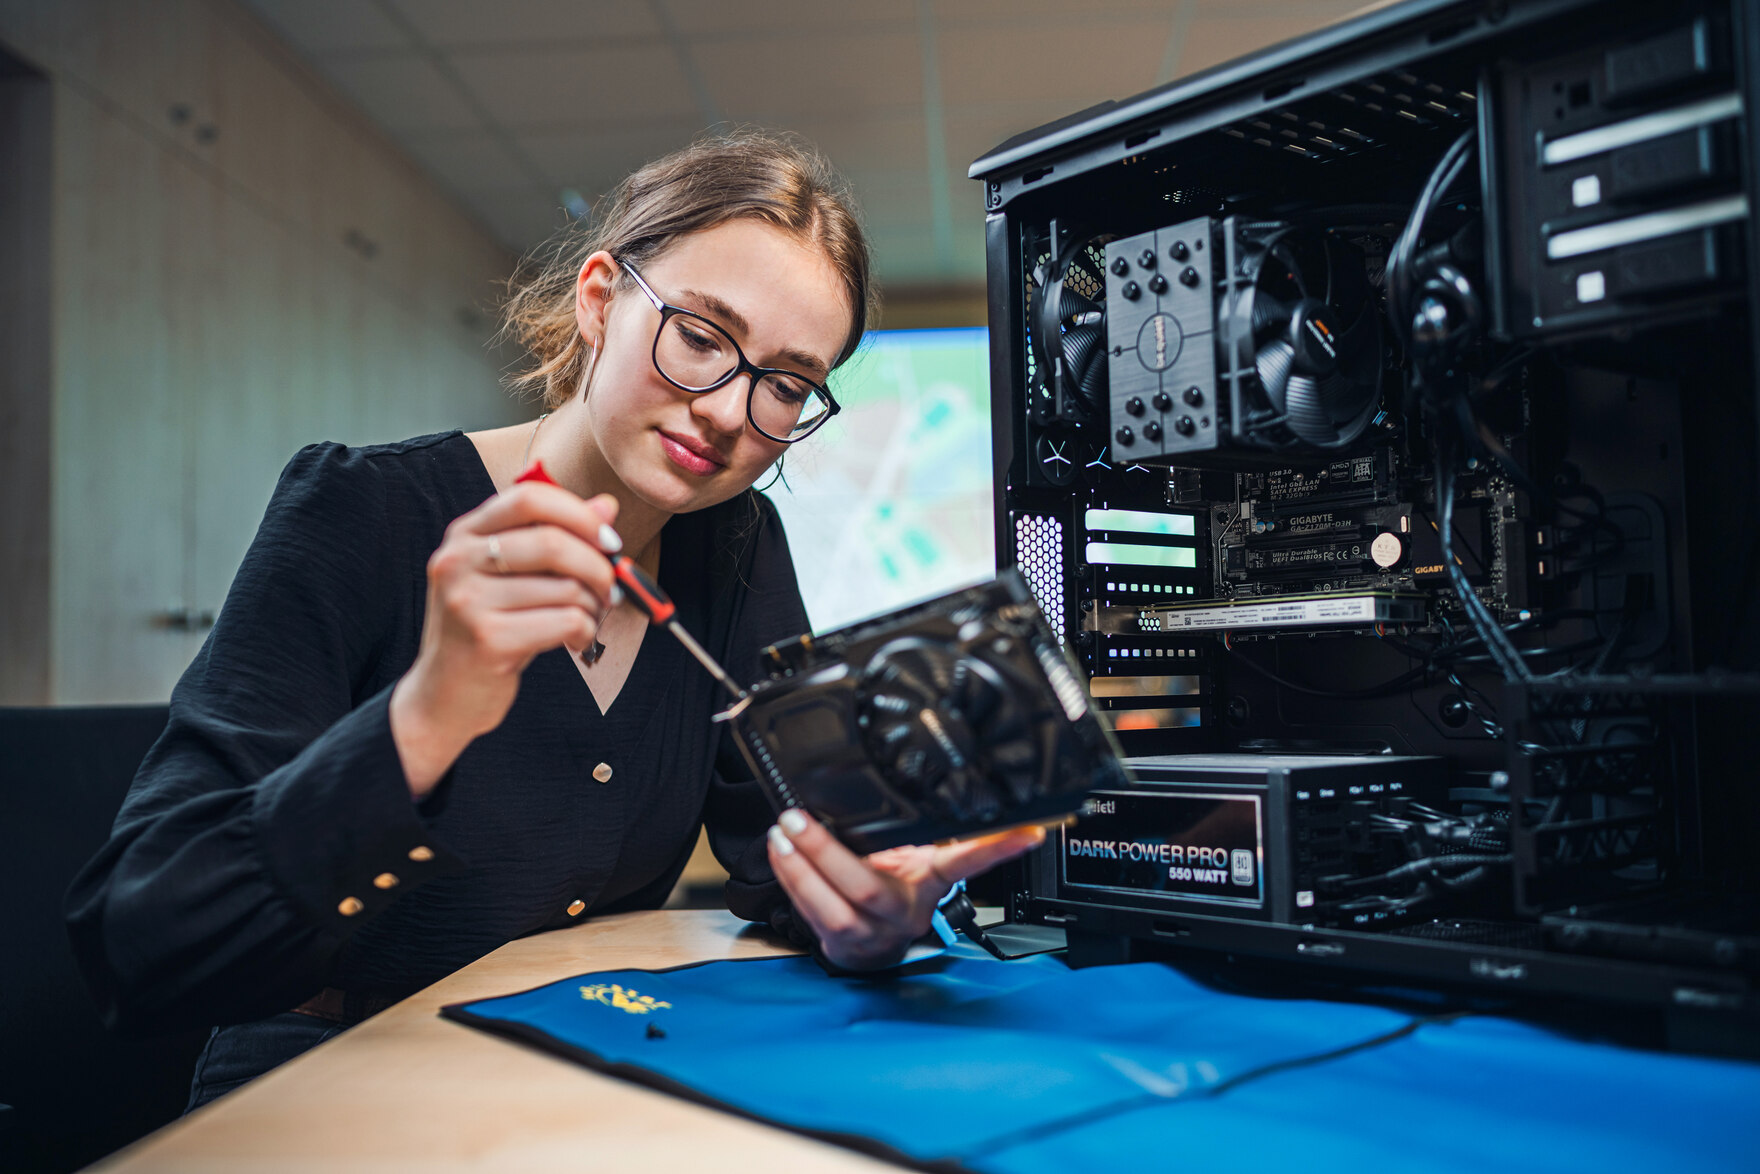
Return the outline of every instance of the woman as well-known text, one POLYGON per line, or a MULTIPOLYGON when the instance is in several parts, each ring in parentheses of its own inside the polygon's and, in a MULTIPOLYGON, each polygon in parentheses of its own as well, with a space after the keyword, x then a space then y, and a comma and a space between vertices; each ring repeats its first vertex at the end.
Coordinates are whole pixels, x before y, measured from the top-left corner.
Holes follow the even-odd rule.
POLYGON ((173 693, 169 727, 144 763, 105 848, 78 878, 68 898, 74 946, 111 1023, 219 1024, 194 1074, 193 1108, 513 938, 601 913, 657 907, 675 882, 703 822, 729 873, 729 908, 817 949, 831 965, 862 970, 896 961, 952 881, 1021 852, 1041 837, 1025 831, 951 848, 911 848, 859 859, 799 812, 770 827, 768 806, 712 715, 717 686, 615 590, 608 556, 630 555, 675 598, 681 620, 736 677, 756 679, 758 649, 807 629, 784 535, 754 480, 836 409, 825 378, 858 347, 873 307, 867 247, 849 203, 821 159, 778 140, 749 136, 704 142, 645 167, 624 181, 599 225, 560 247, 509 300, 509 327, 535 358, 521 383, 542 387, 548 412, 528 425, 356 449, 330 444, 306 448, 288 465, 211 636, 173 693), (517 480, 538 462, 557 484, 517 480))

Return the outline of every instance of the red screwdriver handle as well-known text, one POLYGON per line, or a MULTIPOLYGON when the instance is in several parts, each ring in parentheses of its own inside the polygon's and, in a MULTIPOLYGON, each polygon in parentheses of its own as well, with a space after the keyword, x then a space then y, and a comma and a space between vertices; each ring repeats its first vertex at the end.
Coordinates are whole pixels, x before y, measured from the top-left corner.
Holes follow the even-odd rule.
MULTIPOLYGON (((654 622, 664 624, 672 619, 676 611, 676 606, 654 580, 637 564, 627 556, 619 556, 613 559, 614 575, 632 602, 654 622)), ((537 461, 515 479, 515 483, 533 482, 557 484, 544 468, 541 461, 537 461)))
POLYGON ((559 484, 545 471, 541 461, 536 461, 526 470, 515 478, 515 483, 535 482, 553 485, 559 484))
POLYGON ((629 599, 655 623, 666 624, 672 619, 676 611, 676 606, 659 586, 640 566, 627 556, 619 556, 613 560, 614 574, 629 599))

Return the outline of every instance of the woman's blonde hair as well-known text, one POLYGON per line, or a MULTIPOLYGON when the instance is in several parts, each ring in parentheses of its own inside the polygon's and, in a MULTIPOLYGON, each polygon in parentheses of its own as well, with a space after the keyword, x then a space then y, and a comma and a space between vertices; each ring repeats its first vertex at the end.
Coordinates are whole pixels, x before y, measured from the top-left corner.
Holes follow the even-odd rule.
POLYGON ((743 217, 763 221, 820 250, 841 278, 852 315, 851 326, 834 368, 852 355, 878 311, 878 293, 872 281, 870 249, 848 186, 820 153, 794 139, 765 133, 743 132, 708 137, 646 165, 629 175, 601 204, 591 221, 573 223, 527 257, 511 281, 503 312, 502 336, 523 345, 532 360, 506 380, 514 392, 541 395, 545 408, 560 407, 579 387, 590 352, 579 332, 575 312, 577 278, 588 257, 600 250, 639 266, 663 254, 679 237, 743 217))

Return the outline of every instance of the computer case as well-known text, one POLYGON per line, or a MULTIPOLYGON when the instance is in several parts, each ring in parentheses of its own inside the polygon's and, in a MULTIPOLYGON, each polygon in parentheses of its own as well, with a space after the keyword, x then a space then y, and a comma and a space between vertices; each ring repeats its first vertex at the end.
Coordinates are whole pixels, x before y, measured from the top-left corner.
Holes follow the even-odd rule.
MULTIPOLYGON (((1760 2, 1408 0, 1124 101, 1108 102, 1007 141, 971 165, 985 205, 998 563, 1019 568, 1138 772, 1221 794, 1247 777, 1289 811, 1295 784, 1268 782, 1292 756, 1370 779, 1385 761, 1430 763, 1421 794, 1345 797, 1337 823, 1356 854, 1320 859, 1289 817, 1260 825, 1261 858, 1318 860, 1306 902, 1251 911, 1169 900, 1140 885, 1066 884, 1082 824, 1064 830, 1019 871, 1009 917, 1067 929, 1076 961, 1228 956, 1312 972, 1649 1008, 1685 1046, 1760 1050, 1760 733, 1760 505, 1755 113, 1760 96, 1760 2)), ((1173 869, 1195 819, 1148 805, 1138 851, 1173 869)))

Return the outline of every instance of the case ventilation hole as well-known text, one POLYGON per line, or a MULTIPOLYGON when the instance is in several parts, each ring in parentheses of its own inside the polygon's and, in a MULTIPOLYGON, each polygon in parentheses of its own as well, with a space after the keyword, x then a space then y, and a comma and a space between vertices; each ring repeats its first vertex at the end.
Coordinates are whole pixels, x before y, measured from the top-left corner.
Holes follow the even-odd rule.
POLYGON ((1051 517, 1024 515, 1015 518, 1016 563, 1031 589, 1045 617, 1061 643, 1066 643, 1063 574, 1063 531, 1060 521, 1051 517))

